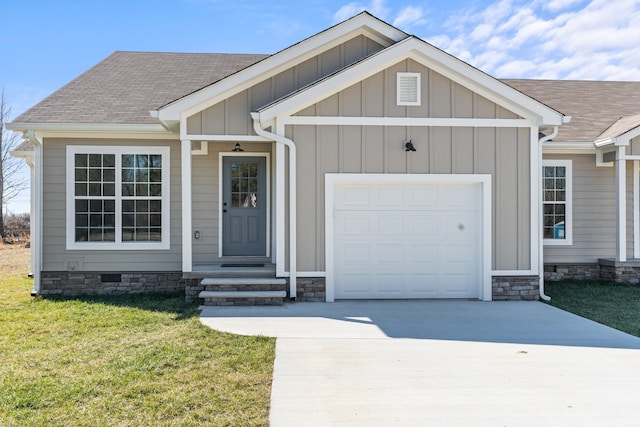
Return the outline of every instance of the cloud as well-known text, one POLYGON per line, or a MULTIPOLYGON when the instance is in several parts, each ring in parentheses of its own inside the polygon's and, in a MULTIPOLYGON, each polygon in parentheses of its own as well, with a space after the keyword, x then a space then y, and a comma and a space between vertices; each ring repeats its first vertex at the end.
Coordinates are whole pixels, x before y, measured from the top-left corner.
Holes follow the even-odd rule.
POLYGON ((384 20, 388 19, 390 9, 386 7, 384 0, 372 0, 368 3, 353 2, 341 7, 333 16, 334 23, 343 21, 365 10, 377 17, 384 20))
POLYGON ((637 60, 640 54, 640 48, 637 42, 640 38, 640 5, 637 0, 558 0, 552 1, 500 0, 485 6, 482 10, 472 8, 458 11, 449 22, 454 25, 444 25, 434 31, 445 30, 446 35, 436 33, 419 35, 442 49, 497 77, 616 80, 640 80, 640 64, 637 60))
POLYGON ((393 25, 397 27, 406 29, 415 25, 425 24, 424 13, 421 7, 407 6, 401 10, 393 21, 393 25))

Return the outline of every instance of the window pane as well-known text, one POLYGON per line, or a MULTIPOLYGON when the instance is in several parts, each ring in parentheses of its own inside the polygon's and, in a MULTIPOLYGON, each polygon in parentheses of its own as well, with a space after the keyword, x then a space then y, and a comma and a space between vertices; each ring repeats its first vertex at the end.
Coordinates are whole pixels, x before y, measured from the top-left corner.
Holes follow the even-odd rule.
POLYGON ((134 184, 123 184, 122 187, 122 196, 134 196, 134 184))
POLYGON ((134 166, 134 155, 122 155, 122 167, 125 168, 130 168, 134 166))
POLYGON ((115 155, 111 154, 106 154, 104 155, 103 156, 103 166, 109 168, 115 168, 115 155))
POLYGON ((87 181, 88 173, 87 174, 87 169, 81 168, 76 168, 75 173, 75 180, 78 181, 87 181))
POLYGON ((86 154, 75 154, 75 166, 78 167, 87 167, 88 165, 88 155, 86 154))
POLYGON ((88 188, 87 184, 83 183, 76 183, 75 186, 75 196, 81 196, 79 197, 86 196, 87 196, 87 188, 88 188))
POLYGON ((150 160, 150 167, 157 168, 161 168, 162 166, 162 156, 160 155, 151 155, 149 156, 150 160))
POLYGON ((102 155, 100 154, 89 154, 89 166, 92 167, 101 167, 102 165, 102 155))

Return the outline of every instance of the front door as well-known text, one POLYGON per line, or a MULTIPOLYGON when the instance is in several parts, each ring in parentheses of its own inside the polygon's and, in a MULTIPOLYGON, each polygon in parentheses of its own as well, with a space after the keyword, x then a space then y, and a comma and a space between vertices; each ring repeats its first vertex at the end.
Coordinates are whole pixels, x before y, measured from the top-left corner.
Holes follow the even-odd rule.
POLYGON ((223 238, 222 249, 224 256, 266 256, 266 237, 267 229, 266 218, 267 208, 266 162, 265 157, 233 156, 224 156, 223 160, 222 229, 223 238))

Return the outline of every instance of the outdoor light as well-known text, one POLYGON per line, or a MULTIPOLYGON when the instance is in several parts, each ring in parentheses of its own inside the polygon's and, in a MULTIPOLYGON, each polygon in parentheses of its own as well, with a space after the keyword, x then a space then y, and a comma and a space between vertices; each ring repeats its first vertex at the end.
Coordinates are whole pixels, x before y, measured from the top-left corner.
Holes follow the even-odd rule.
POLYGON ((245 150, 243 149, 242 149, 239 143, 236 143, 234 148, 230 151, 237 152, 242 152, 245 150))
POLYGON ((413 152, 417 151, 413 144, 411 140, 407 140, 405 144, 405 151, 409 152, 413 152))

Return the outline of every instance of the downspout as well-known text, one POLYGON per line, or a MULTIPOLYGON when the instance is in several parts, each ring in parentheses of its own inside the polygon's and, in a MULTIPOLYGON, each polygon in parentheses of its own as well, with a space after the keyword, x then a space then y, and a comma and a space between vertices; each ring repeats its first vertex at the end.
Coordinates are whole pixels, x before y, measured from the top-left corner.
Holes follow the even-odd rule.
POLYGON ((34 145, 34 175, 32 193, 32 216, 30 220, 33 225, 32 227, 33 233, 31 237, 32 272, 34 281, 34 286, 31 295, 36 296, 40 294, 41 286, 42 252, 42 231, 43 229, 42 210, 42 142, 36 136, 34 130, 27 130, 24 135, 34 145))
POLYGON ((290 272, 289 283, 290 290, 289 295, 292 300, 296 298, 297 292, 297 261, 296 257, 297 251, 297 244, 296 229, 297 225, 296 188, 296 148, 294 142, 282 135, 266 131, 260 127, 259 114, 252 112, 251 115, 253 120, 254 130, 258 135, 274 141, 289 148, 289 268, 290 272))
POLYGON ((542 144, 551 140, 558 134, 559 127, 555 126, 552 133, 539 139, 538 151, 539 161, 538 173, 539 191, 538 197, 539 201, 538 205, 539 213, 538 219, 539 223, 539 248, 539 296, 545 301, 550 301, 551 297, 545 294, 544 289, 544 270, 543 247, 544 243, 543 220, 543 196, 542 191, 543 185, 542 167, 543 155, 542 144))

